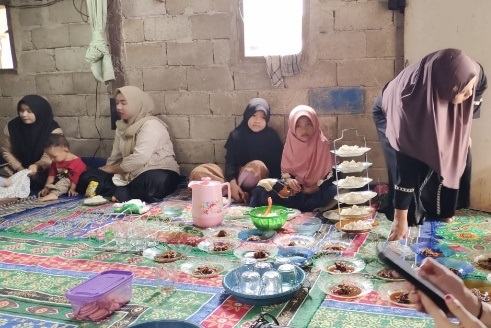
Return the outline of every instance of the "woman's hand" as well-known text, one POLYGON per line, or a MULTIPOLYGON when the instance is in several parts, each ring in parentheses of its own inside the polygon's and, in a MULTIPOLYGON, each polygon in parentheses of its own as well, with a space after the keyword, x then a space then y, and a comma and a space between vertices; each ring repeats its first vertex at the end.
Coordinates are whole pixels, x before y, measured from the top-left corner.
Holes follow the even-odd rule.
POLYGON ((388 240, 391 241, 396 241, 407 237, 408 231, 407 210, 400 210, 396 209, 394 219, 391 226, 391 230, 389 234, 388 240))
POLYGON ((452 323, 444 312, 429 298, 422 292, 418 291, 419 297, 428 314, 434 318, 435 326, 437 328, 452 328, 456 327, 463 328, 486 328, 486 326, 463 306, 456 298, 449 294, 445 295, 445 302, 451 314, 452 314, 458 319, 459 323, 452 323))
POLYGON ((231 196, 236 202, 241 203, 247 203, 248 201, 248 197, 249 195, 240 188, 235 179, 230 182, 231 192, 231 196))
POLYGON ((39 190, 38 196, 45 196, 49 193, 49 189, 46 187, 44 187, 40 192, 39 190))
POLYGON ((290 189, 293 190, 294 193, 297 193, 301 191, 302 190, 302 186, 300 184, 296 179, 288 178, 287 177, 286 181, 290 189))
POLYGON ((39 168, 37 164, 31 164, 28 168, 28 170, 31 172, 27 175, 30 176, 35 175, 38 171, 39 168))
MULTIPOLYGON (((480 305, 477 298, 470 290, 466 288, 462 280, 452 272, 432 258, 426 258, 420 267, 418 274, 432 283, 444 292, 444 293, 453 295, 458 300, 462 303, 464 307, 474 315, 478 314, 480 305)), ((416 305, 416 309, 423 312, 428 312, 419 296, 420 293, 410 293, 409 298, 411 302, 416 305)))

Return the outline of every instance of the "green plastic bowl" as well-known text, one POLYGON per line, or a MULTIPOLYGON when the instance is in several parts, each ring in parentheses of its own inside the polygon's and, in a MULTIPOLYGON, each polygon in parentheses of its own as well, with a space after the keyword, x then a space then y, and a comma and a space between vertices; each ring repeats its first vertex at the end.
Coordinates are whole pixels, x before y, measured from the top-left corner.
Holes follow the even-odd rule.
POLYGON ((267 209, 267 206, 257 207, 248 211, 244 212, 244 215, 249 215, 254 225, 257 229, 266 231, 277 230, 281 229, 285 223, 287 219, 287 215, 294 212, 293 210, 282 206, 274 205, 271 208, 270 214, 267 217, 263 216, 267 209))

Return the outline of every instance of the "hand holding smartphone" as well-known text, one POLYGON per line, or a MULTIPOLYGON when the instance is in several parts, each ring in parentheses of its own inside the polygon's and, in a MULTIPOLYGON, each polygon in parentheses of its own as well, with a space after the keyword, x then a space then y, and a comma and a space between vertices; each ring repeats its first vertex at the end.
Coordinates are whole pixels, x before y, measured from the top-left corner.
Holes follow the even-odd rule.
POLYGON ((447 314, 449 311, 444 299, 445 295, 441 290, 432 283, 419 275, 417 271, 412 268, 408 262, 394 252, 381 244, 378 247, 378 255, 379 259, 396 271, 412 284, 419 290, 429 297, 429 298, 447 314))

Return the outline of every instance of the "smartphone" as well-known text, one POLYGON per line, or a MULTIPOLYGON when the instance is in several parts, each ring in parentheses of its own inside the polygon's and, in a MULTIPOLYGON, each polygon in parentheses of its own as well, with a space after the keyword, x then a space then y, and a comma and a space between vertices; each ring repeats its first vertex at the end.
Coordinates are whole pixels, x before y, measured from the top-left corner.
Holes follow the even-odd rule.
POLYGON ((378 246, 378 255, 379 259, 403 276, 407 280, 426 295, 438 306, 447 314, 449 311, 444 299, 445 293, 429 281, 419 275, 417 271, 413 269, 409 263, 393 251, 382 244, 378 246))

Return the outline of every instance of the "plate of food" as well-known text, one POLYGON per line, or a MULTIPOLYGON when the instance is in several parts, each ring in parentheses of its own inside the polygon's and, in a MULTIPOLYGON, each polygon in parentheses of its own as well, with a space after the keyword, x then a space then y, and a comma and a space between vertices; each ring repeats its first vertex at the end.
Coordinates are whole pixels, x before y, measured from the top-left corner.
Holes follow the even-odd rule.
POLYGON ((250 230, 240 231, 238 234, 238 238, 242 241, 247 242, 251 242, 262 243, 270 240, 276 236, 277 235, 276 231, 265 231, 257 229, 248 229, 250 230))
POLYGON ((377 221, 361 219, 346 219, 344 220, 338 221, 335 225, 336 228, 344 232, 349 233, 367 233, 371 231, 375 227, 379 225, 379 222, 377 221))
POLYGON ((410 248, 417 254, 422 258, 429 257, 435 258, 444 257, 448 257, 457 253, 453 249, 446 245, 442 244, 435 240, 429 240, 431 241, 419 242, 411 245, 410 248))
POLYGON ((212 228, 208 228, 202 231, 204 236, 208 238, 233 238, 237 237, 239 232, 237 230, 229 228, 221 227, 216 227, 212 228))
POLYGON ((354 192, 344 193, 337 195, 334 196, 334 199, 338 200, 340 202, 351 205, 355 205, 362 204, 368 201, 377 195, 377 193, 372 191, 358 191, 354 192))
POLYGON ((332 222, 336 222, 342 219, 354 218, 363 219, 369 216, 373 213, 374 209, 369 206, 363 206, 354 205, 347 207, 343 207, 339 209, 335 209, 323 212, 323 217, 327 219, 332 222))
POLYGON ((455 274, 460 277, 463 277, 474 272, 475 270, 474 266, 471 263, 464 261, 451 258, 447 258, 439 257, 441 258, 436 258, 436 261, 442 264, 455 274))
POLYGON ((395 305, 406 307, 413 307, 409 300, 409 294, 411 290, 409 282, 394 282, 382 285, 379 287, 378 292, 382 299, 395 305))
POLYGON ((333 166, 333 168, 342 173, 358 173, 363 171, 373 165, 371 164, 373 163, 356 161, 353 160, 349 161, 345 161, 333 166))
POLYGON ((209 238, 204 240, 198 244, 198 248, 208 253, 215 254, 220 254, 232 252, 239 244, 240 242, 236 240, 223 238, 209 238))
POLYGON ((391 282, 404 281, 405 279, 398 273, 394 270, 387 267, 377 261, 373 261, 367 264, 365 269, 367 273, 379 279, 380 279, 391 282))
POLYGON ((341 188, 350 189, 361 188, 365 186, 373 180, 373 179, 365 177, 347 176, 346 178, 340 179, 337 181, 333 181, 333 184, 336 185, 341 188))
POLYGON ((99 195, 95 195, 97 196, 86 198, 84 199, 83 204, 87 206, 95 206, 105 204, 109 202, 109 200, 99 195))
POLYGON ((330 240, 327 242, 317 247, 317 252, 320 253, 341 253, 347 250, 350 246, 350 242, 348 242, 340 240, 330 240))
POLYGON ((358 298, 366 295, 373 290, 373 284, 370 280, 359 275, 355 274, 348 276, 324 276, 320 278, 317 285, 320 290, 329 295, 333 297, 339 298, 346 299, 358 298))
POLYGON ((401 241, 388 241, 386 242, 370 242, 365 244, 359 249, 358 253, 364 257, 375 259, 379 258, 378 257, 379 247, 386 247, 406 260, 410 261, 414 260, 415 254, 410 247, 401 243, 401 241))
POLYGON ((491 270, 491 252, 481 251, 474 251, 470 253, 469 252, 468 256, 478 269, 484 270, 490 272, 491 270))
POLYGON ((143 256, 152 260, 158 263, 167 263, 176 261, 184 258, 191 252, 192 248, 191 246, 183 244, 162 244, 154 247, 148 248, 143 251, 143 256))
POLYGON ((309 236, 297 234, 289 234, 285 235, 278 235, 278 236, 274 238, 273 242, 280 247, 294 247, 292 246, 308 247, 312 245, 315 241, 315 238, 309 236))
POLYGON ((342 145, 341 147, 335 150, 331 150, 331 152, 340 157, 349 157, 360 156, 364 154, 370 150, 372 148, 365 147, 361 147, 357 145, 349 146, 351 145, 342 145))
POLYGON ((229 260, 224 258, 216 257, 206 257, 202 258, 194 258, 187 261, 181 264, 180 270, 191 276, 198 278, 209 278, 217 276, 233 267, 233 263, 229 260))
POLYGON ((243 206, 230 206, 224 210, 225 214, 226 217, 233 218, 246 218, 250 217, 248 215, 244 214, 246 211, 250 211, 252 208, 253 207, 243 206))
POLYGON ((489 280, 473 279, 466 279, 463 281, 465 286, 475 295, 480 298, 484 302, 491 302, 491 284, 489 280))
POLYGON ((364 261, 358 258, 349 258, 337 255, 326 255, 319 258, 315 261, 315 266, 321 270, 327 272, 331 274, 351 274, 359 272, 364 269, 365 265, 364 261))
POLYGON ((309 265, 314 255, 313 251, 307 248, 303 247, 294 246, 290 247, 280 248, 277 255, 281 257, 288 258, 292 264, 299 265, 297 266, 303 267, 309 265))
POLYGON ((235 256, 240 259, 245 258, 253 258, 259 261, 265 261, 271 259, 273 259, 278 252, 278 248, 275 244, 255 243, 244 243, 236 248, 234 252, 235 256))

